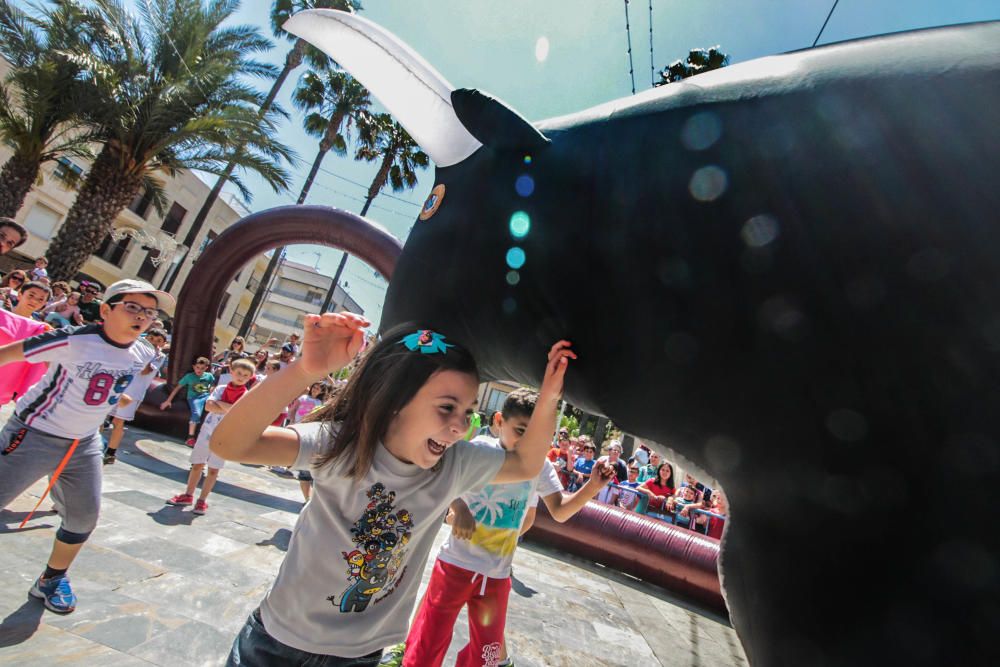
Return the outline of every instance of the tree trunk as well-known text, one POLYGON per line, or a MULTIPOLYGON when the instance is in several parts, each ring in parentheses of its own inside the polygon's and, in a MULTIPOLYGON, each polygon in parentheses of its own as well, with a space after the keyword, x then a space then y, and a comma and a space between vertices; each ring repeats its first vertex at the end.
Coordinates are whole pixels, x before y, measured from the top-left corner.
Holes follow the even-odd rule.
POLYGON ((118 214, 130 203, 141 190, 142 177, 136 174, 123 173, 118 155, 105 145, 92 166, 60 230, 49 246, 46 256, 49 261, 48 268, 51 280, 73 280, 85 263, 101 244, 105 236, 109 233, 118 214))
POLYGON ((384 157, 379 169, 368 191, 368 195, 359 216, 364 217, 367 213, 374 199, 379 193, 384 186, 386 181, 395 156, 393 153, 387 152, 384 157))
MULTIPOLYGON (((185 239, 184 245, 188 247, 188 255, 193 247, 211 209, 221 193, 224 185, 235 168, 235 163, 229 162, 224 171, 219 177, 199 210, 185 239)), ((271 107, 277 95, 291 71, 298 67, 302 62, 306 44, 305 40, 297 39, 293 47, 286 56, 285 65, 274 82, 258 113, 258 118, 263 118, 271 107)), ((163 288, 166 292, 171 289, 177 277, 181 272, 181 266, 173 273, 163 288)))
POLYGON ((346 114, 344 113, 338 113, 331 117, 323 137, 320 142, 319 150, 305 182, 296 204, 303 204, 311 188, 311 186, 325 157, 326 153, 333 147, 335 138, 341 124, 346 114))
POLYGON ((0 171, 0 216, 13 218, 23 205, 25 197, 35 183, 38 176, 40 165, 37 159, 26 158, 16 153, 9 158, 0 171))
POLYGON ((247 336, 270 285, 271 279, 286 248, 282 246, 275 249, 271 259, 270 259, 246 314, 237 333, 238 336, 247 336))

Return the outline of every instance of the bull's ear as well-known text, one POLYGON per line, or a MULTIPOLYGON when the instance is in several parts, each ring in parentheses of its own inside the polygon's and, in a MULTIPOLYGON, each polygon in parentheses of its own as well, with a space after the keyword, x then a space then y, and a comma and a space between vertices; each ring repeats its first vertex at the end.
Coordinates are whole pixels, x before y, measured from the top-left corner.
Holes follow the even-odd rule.
POLYGON ((479 142, 496 150, 537 151, 546 147, 550 142, 548 138, 515 111, 499 100, 478 90, 465 88, 451 91, 451 100, 454 111, 464 126, 479 142))

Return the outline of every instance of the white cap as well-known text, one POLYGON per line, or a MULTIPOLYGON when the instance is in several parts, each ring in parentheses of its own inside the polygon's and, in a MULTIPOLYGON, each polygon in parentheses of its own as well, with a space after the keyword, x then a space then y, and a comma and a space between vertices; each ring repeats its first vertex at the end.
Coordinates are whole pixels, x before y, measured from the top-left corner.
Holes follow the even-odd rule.
POLYGON ((163 310, 173 310, 175 303, 175 298, 168 293, 157 289, 149 283, 143 281, 128 279, 115 282, 104 291, 103 300, 106 302, 116 296, 127 294, 149 294, 156 298, 158 307, 163 310))

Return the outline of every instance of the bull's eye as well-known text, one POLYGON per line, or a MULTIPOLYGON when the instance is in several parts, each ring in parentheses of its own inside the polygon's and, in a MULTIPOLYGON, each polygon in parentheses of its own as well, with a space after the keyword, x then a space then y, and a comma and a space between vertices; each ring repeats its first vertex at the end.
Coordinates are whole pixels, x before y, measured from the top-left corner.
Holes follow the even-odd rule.
POLYGON ((444 184, 437 184, 432 190, 424 204, 419 217, 420 221, 425 221, 432 217, 438 210, 444 198, 446 189, 444 184))

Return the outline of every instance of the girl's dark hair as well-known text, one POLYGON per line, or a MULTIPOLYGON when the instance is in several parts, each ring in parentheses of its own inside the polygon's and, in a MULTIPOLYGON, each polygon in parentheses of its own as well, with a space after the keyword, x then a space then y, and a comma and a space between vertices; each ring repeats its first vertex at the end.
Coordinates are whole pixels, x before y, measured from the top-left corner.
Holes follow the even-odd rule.
POLYGON ((673 468, 671 464, 667 462, 662 462, 657 468, 655 479, 657 484, 663 484, 660 474, 662 469, 665 467, 669 469, 670 475, 666 485, 673 487, 677 486, 674 480, 674 472, 673 468))
POLYGON ((383 440, 393 419, 410 401, 431 376, 440 371, 449 370, 470 374, 478 379, 478 369, 472 355, 460 344, 446 337, 447 350, 426 354, 419 349, 411 350, 401 341, 408 335, 432 328, 422 324, 408 323, 394 327, 383 334, 381 339, 365 353, 346 384, 327 405, 309 415, 305 421, 333 421, 338 427, 329 444, 317 457, 316 466, 343 461, 345 475, 359 482, 370 470, 379 442, 383 440))

